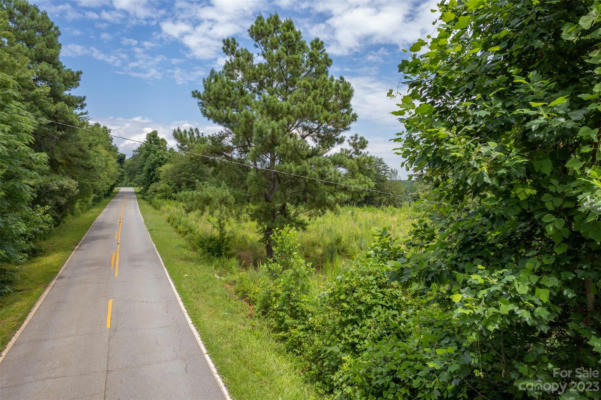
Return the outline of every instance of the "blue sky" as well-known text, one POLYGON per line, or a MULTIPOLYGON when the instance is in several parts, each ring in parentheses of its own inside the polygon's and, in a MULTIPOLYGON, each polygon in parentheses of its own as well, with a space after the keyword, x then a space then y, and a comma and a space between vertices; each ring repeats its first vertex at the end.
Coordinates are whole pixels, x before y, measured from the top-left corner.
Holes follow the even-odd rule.
MULTIPOLYGON (((202 89, 202 80, 212 68, 219 69, 222 64, 221 41, 227 37, 235 37, 246 47, 253 48, 246 31, 258 14, 268 15, 274 12, 292 19, 307 41, 315 37, 322 38, 333 61, 331 73, 336 76, 343 75, 355 89, 353 104, 359 118, 348 133, 358 133, 368 139, 370 152, 383 158, 392 167, 400 171, 401 158, 393 153, 394 144, 389 141, 403 128, 391 113, 395 108, 395 101, 386 97, 387 89, 401 89, 397 65, 405 55, 401 50, 432 31, 436 0, 322 0, 316 1, 294 0, 223 0, 166 2, 154 0, 34 0, 36 4, 48 13, 61 30, 62 60, 70 68, 83 71, 81 84, 76 93, 86 96, 89 118, 111 128, 115 134, 142 140, 146 133, 155 129, 172 144, 171 130, 178 126, 194 126, 210 133, 220 128, 202 116, 190 92, 195 89, 202 89)), ((130 154, 136 143, 116 140, 122 152, 130 154)))

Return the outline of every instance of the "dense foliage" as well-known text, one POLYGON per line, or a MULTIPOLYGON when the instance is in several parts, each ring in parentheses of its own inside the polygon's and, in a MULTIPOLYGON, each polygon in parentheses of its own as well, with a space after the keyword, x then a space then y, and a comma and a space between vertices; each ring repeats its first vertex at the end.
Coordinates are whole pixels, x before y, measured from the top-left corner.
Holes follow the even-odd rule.
POLYGON ((601 244, 600 208, 599 123, 601 3, 592 1, 516 1, 453 0, 441 2, 436 34, 411 46, 412 55, 399 65, 407 86, 397 113, 406 129, 397 138, 406 163, 430 189, 426 213, 402 247, 382 231, 370 251, 327 283, 316 282, 313 269, 301 255, 297 240, 290 229, 276 230, 274 257, 253 274, 239 273, 234 280, 238 294, 250 302, 294 353, 304 360, 307 373, 324 391, 339 399, 415 399, 600 398, 599 377, 576 372, 580 367, 599 371, 601 347, 598 295, 601 269, 597 260, 601 244))
MULTIPOLYGON (((27 60, 23 47, 9 44, 9 40, 0 42, 0 110, 0 262, 19 261, 30 249, 32 240, 48 228, 49 222, 45 208, 33 206, 34 185, 46 168, 46 158, 44 154, 35 152, 30 146, 33 140, 31 133, 35 126, 35 121, 26 110, 19 92, 18 80, 32 78, 32 72, 26 68, 27 60)), ((10 39, 7 21, 4 14, 0 13, 0 37, 10 39)), ((0 294, 7 289, 9 277, 0 271, 0 294)))
POLYGON ((141 188, 142 194, 146 194, 152 185, 159 181, 159 170, 168 160, 170 155, 167 146, 167 141, 159 137, 157 131, 151 131, 146 136, 144 143, 134 150, 133 155, 124 162, 124 183, 127 185, 137 186, 141 188))
MULTIPOLYGON (((431 216, 417 228, 397 271, 414 296, 444 311, 436 318, 447 323, 432 333, 436 341, 427 347, 453 348, 453 352, 428 357, 438 391, 454 397, 510 398, 560 396, 560 390, 543 384, 562 382, 556 370, 574 371, 579 367, 599 369, 601 348, 601 322, 598 299, 601 270, 598 259, 601 249, 599 135, 599 98, 601 3, 594 1, 512 1, 454 0, 441 3, 441 16, 435 36, 412 45, 413 55, 398 66, 409 86, 398 113, 406 130, 398 139, 406 164, 433 187, 431 216)), ((599 391, 592 388, 568 395, 597 398, 599 391)))
MULTIPOLYGON (((44 12, 24 1, 2 0, 0 4, 0 252, 0 265, 20 262, 30 253, 36 240, 70 213, 85 209, 112 190, 119 176, 118 154, 107 129, 97 124, 92 126, 82 117, 84 98, 71 95, 70 91, 78 86, 80 74, 65 67, 59 59, 60 49, 58 29, 44 12)), ((10 270, 0 266, 0 293, 9 290, 10 270)))

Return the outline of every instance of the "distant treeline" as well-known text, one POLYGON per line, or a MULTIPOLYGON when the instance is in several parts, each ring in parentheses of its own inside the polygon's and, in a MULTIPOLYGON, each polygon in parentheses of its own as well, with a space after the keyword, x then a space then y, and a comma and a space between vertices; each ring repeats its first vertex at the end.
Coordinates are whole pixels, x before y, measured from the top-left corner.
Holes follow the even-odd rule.
MULTIPOLYGON (((112 191, 120 176, 120 164, 124 159, 113 144, 108 129, 97 124, 92 125, 86 119, 85 98, 70 93, 79 85, 81 72, 67 69, 60 60, 59 30, 45 13, 25 1, 11 0, 0 0, 0 264, 17 263, 25 259, 32 250, 34 242, 62 221, 68 214, 83 210, 112 191)), ((8 290, 9 277, 6 270, 0 269, 0 294, 8 290)))

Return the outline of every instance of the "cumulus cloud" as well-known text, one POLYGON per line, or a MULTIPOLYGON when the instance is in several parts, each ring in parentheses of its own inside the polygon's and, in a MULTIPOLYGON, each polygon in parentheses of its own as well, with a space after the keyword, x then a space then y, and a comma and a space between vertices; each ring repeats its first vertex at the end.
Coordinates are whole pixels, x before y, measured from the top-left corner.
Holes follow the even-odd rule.
POLYGON ((109 54, 105 53, 93 46, 91 47, 87 47, 76 44, 68 44, 64 46, 63 45, 61 55, 64 57, 71 57, 90 56, 97 60, 105 62, 114 66, 119 67, 123 65, 126 55, 117 53, 118 54, 109 54))
POLYGON ((328 44, 328 48, 331 53, 339 55, 346 55, 358 50, 367 45, 380 44, 393 44, 402 48, 433 31, 432 22, 436 17, 430 10, 436 8, 437 0, 413 0, 401 1, 395 0, 355 1, 321 0, 301 3, 302 7, 326 15, 325 21, 317 24, 312 24, 309 28, 312 34, 321 38, 328 44))
POLYGON ((114 7, 119 10, 123 10, 136 17, 141 18, 146 18, 155 15, 155 11, 149 4, 148 0, 113 0, 112 2, 114 7))
POLYGON ((366 121, 374 122, 384 126, 397 127, 399 123, 396 117, 390 113, 396 110, 397 108, 395 99, 387 97, 387 93, 390 89, 394 89, 393 85, 376 79, 370 76, 347 77, 354 89, 354 94, 352 102, 353 108, 359 117, 359 122, 366 121))
POLYGON ((164 21, 160 24, 163 32, 170 37, 179 40, 189 49, 192 56, 201 59, 213 59, 218 57, 223 39, 240 33, 246 30, 253 16, 264 4, 263 0, 213 0, 207 5, 184 1, 176 3, 176 7, 174 15, 171 19, 164 21))

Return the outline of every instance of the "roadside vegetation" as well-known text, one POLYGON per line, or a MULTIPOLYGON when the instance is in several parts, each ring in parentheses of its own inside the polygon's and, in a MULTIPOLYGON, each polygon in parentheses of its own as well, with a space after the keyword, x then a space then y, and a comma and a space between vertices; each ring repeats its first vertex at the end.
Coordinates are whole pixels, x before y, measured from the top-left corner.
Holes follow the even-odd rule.
POLYGON ((317 399, 322 397, 316 395, 314 389, 302 379, 300 363, 291 354, 287 354, 282 344, 278 342, 265 324, 260 320, 253 317, 253 310, 249 305, 238 298, 226 283, 224 265, 228 264, 227 260, 212 258, 198 252, 168 224, 163 211, 155 209, 143 200, 138 200, 145 223, 190 316, 233 399, 264 399, 268 400, 317 399))
POLYGON ((0 0, 0 296, 10 293, 15 289, 14 265, 21 263, 38 250, 37 243, 70 215, 83 212, 112 193, 120 174, 120 163, 125 159, 113 144, 108 129, 97 124, 91 125, 85 117, 85 97, 70 94, 79 84, 81 72, 67 69, 60 60, 59 31, 46 14, 36 6, 20 0, 0 0))
POLYGON ((598 398, 595 375, 573 375, 579 367, 599 369, 601 348, 599 300, 601 233, 601 169, 599 165, 599 85, 601 2, 583 2, 493 1, 442 1, 435 35, 416 41, 398 67, 407 90, 398 95, 399 109, 395 113, 405 129, 396 139, 405 165, 419 177, 418 185, 394 186, 401 191, 390 193, 393 173, 366 152, 364 139, 350 135, 344 149, 332 153, 333 145, 342 143, 341 132, 355 119, 349 104, 352 92, 344 79, 327 75, 330 62, 318 38, 307 45, 290 20, 283 21, 276 15, 258 18, 248 32, 256 45, 254 54, 231 39, 224 41, 225 65, 205 78, 203 91, 193 93, 204 116, 225 127, 223 132, 210 136, 197 131, 176 131, 177 151, 151 145, 152 137, 126 165, 128 181, 141 183, 144 195, 189 243, 212 261, 217 274, 299 361, 306 380, 322 395, 340 399, 413 399, 598 398), (372 213, 391 213, 391 228, 376 218, 370 227, 379 229, 368 246, 364 234, 355 234, 355 224, 373 212, 362 206, 388 206, 372 213), (572 380, 557 375, 557 371, 572 371, 572 380), (306 111, 308 93, 316 109, 306 111))
MULTIPOLYGON (((258 17, 248 31, 253 47, 248 50, 231 37, 223 42, 224 64, 207 75, 201 89, 192 92, 202 115, 224 129, 210 136, 196 129, 175 129, 176 148, 168 148, 166 140, 153 131, 123 165, 122 184, 140 187, 146 221, 185 303, 234 396, 241 398, 427 399, 599 399, 599 375, 576 372, 601 370, 601 317, 599 299, 601 284, 601 1, 539 0, 441 0, 434 34, 418 40, 398 59, 402 90, 388 94, 398 99, 399 132, 393 145, 416 180, 403 182, 383 160, 367 152, 367 140, 347 132, 357 117, 352 108, 353 89, 344 77, 330 75, 332 63, 320 38, 306 42, 292 20, 273 15, 258 17)), ((73 211, 82 210, 112 190, 121 160, 104 127, 89 125, 83 117, 83 99, 69 94, 80 76, 59 63, 58 30, 38 8, 19 1, 0 0, 0 97, 0 265, 21 262, 34 250, 33 244, 73 211), (42 117, 98 131, 97 137, 60 125, 44 123, 42 117), (36 23, 24 24, 25 14, 36 23), (39 51, 48 44, 54 51, 39 51)), ((0 267, 0 293, 11 291, 11 268, 0 267)))
POLYGON ((61 224, 57 227, 42 241, 37 244, 37 251, 36 255, 20 265, 6 266, 8 272, 14 275, 16 279, 11 287, 11 292, 0 297, 0 352, 3 351, 8 342, 19 328, 38 299, 66 261, 77 244, 114 195, 112 195, 100 201, 86 211, 76 215, 66 217, 61 224))

